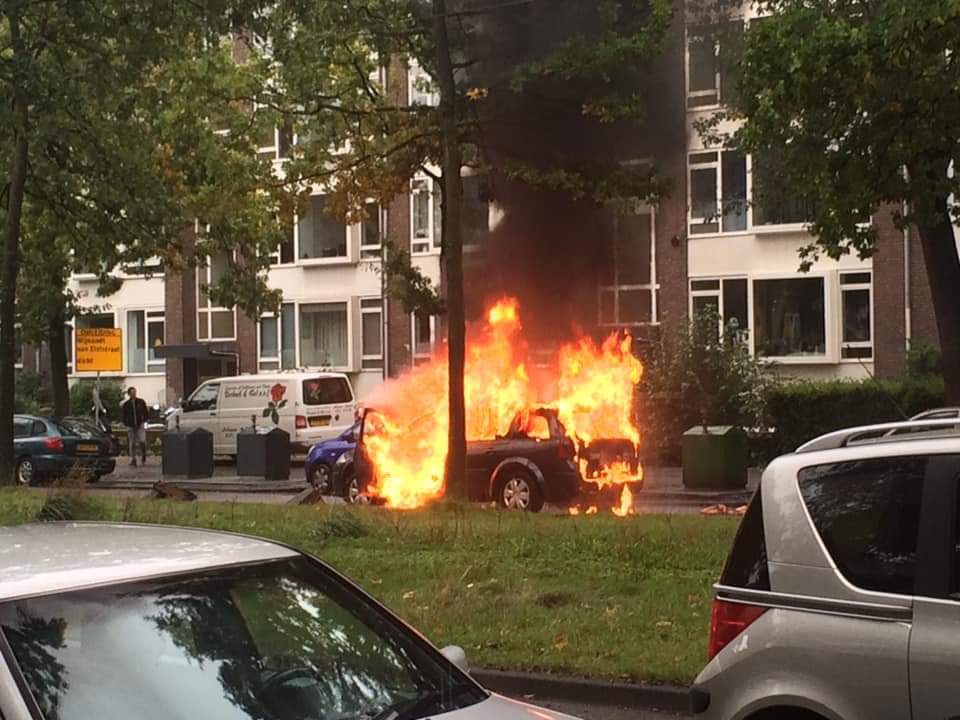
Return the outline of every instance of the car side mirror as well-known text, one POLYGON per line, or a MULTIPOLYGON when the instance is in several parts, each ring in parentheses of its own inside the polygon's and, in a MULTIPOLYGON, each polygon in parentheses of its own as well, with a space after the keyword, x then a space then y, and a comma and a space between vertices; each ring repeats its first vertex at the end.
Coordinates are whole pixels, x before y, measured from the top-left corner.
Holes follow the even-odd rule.
POLYGON ((459 646, 452 645, 444 647, 440 653, 449 661, 459 669, 466 673, 470 673, 469 663, 464 649, 459 646))

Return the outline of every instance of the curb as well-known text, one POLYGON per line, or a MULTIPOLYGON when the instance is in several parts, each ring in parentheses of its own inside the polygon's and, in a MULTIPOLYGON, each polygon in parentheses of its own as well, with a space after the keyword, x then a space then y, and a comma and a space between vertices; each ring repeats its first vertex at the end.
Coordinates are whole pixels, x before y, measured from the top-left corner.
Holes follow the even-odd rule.
POLYGON ((685 687, 606 682, 536 673, 523 673, 475 668, 471 670, 471 676, 487 689, 500 694, 520 699, 542 699, 577 702, 600 706, 658 710, 675 713, 691 713, 689 689, 685 687))

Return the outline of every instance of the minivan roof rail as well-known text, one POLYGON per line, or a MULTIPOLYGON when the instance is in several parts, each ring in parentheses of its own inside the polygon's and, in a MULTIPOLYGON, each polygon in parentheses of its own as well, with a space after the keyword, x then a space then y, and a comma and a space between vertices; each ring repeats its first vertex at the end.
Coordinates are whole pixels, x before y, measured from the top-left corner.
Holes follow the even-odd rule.
MULTIPOLYGON (((796 454, 843 448, 853 444, 866 444, 908 439, 927 439, 932 436, 913 435, 908 438, 896 432, 901 430, 910 431, 936 430, 941 429, 955 431, 946 435, 960 437, 960 418, 946 418, 942 419, 896 422, 854 427, 828 433, 809 441, 796 449, 796 454)), ((941 438, 945 436, 942 432, 932 437, 941 438)))

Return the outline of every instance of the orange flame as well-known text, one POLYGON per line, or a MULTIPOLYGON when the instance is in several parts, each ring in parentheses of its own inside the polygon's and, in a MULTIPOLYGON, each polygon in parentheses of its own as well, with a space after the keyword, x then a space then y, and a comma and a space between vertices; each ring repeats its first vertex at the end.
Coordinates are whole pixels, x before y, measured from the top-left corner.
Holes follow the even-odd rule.
MULTIPOLYGON (((598 347, 587 337, 559 350, 551 398, 540 397, 527 371, 526 346, 522 339, 519 306, 515 298, 504 298, 487 309, 485 325, 468 334, 464 382, 467 440, 489 440, 506 433, 517 415, 530 437, 549 438, 549 430, 539 426, 532 410, 545 404, 555 408, 570 436, 587 443, 597 438, 623 438, 636 445, 640 436, 632 416, 633 390, 641 375, 642 365, 632 353, 631 338, 615 332, 598 347)), ((384 499, 390 508, 415 508, 442 495, 447 442, 448 414, 447 357, 439 356, 387 383, 367 403, 375 412, 370 414, 364 431, 364 444, 374 467, 375 483, 368 491, 384 499)), ((626 462, 603 467, 594 481, 601 485, 635 482, 639 479, 626 462)), ((586 513, 598 511, 592 506, 586 513)))

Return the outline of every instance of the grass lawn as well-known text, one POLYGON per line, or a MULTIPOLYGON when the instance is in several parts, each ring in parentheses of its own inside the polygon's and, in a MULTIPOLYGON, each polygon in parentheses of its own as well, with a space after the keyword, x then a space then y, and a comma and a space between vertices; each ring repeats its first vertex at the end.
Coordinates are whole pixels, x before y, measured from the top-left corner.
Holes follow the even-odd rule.
MULTIPOLYGON (((93 498, 86 495, 78 518, 179 524, 237 531, 281 540, 313 553, 348 575, 440 646, 457 643, 465 648, 472 663, 491 668, 538 671, 664 683, 689 683, 705 661, 710 605, 710 585, 718 576, 738 520, 720 517, 642 515, 623 519, 601 515, 586 516, 528 515, 475 507, 444 506, 412 512, 338 506, 299 506, 197 503, 93 498)), ((33 520, 47 496, 18 490, 1 490, 0 525, 33 520)))

